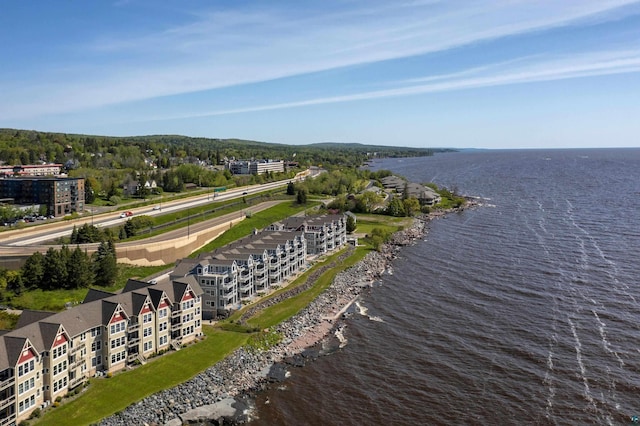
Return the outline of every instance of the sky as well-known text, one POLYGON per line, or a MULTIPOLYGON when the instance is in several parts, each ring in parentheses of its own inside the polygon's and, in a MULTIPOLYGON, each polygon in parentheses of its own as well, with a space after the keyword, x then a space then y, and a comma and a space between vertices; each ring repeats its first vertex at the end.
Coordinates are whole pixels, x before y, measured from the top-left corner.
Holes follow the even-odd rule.
POLYGON ((640 147, 640 1, 614 0, 442 0, 202 1, 190 0, 34 1, 2 0, 0 16, 0 127, 112 136, 168 134, 215 138, 236 138, 288 144, 333 142, 415 147, 514 148, 640 147))

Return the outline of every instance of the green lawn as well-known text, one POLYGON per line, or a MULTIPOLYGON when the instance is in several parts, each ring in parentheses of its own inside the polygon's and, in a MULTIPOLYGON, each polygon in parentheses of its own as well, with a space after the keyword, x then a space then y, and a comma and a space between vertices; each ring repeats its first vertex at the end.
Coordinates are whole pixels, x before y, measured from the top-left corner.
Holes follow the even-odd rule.
POLYGON ((161 390, 173 387, 190 379, 200 372, 213 365, 246 342, 249 337, 247 333, 236 333, 223 331, 205 325, 203 329, 208 338, 177 352, 173 352, 153 359, 147 364, 130 371, 119 373, 110 378, 93 378, 89 387, 74 400, 65 402, 59 407, 50 409, 36 424, 40 425, 82 425, 91 424, 124 409, 133 403, 161 390))

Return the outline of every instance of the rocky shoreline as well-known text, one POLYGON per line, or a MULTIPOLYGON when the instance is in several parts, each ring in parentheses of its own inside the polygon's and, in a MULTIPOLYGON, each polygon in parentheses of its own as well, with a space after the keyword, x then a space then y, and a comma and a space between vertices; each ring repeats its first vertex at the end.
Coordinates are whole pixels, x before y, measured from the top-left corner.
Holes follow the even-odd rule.
POLYGON ((365 288, 370 286, 387 269, 400 247, 408 245, 425 234, 427 221, 442 216, 433 214, 414 220, 412 226, 394 234, 379 252, 372 251, 355 265, 338 274, 331 285, 298 314, 275 327, 275 331, 283 336, 282 341, 268 350, 260 352, 239 348, 223 360, 181 385, 159 392, 131 405, 121 412, 102 420, 100 424, 105 426, 138 425, 157 425, 178 426, 184 424, 206 424, 215 425, 244 423, 247 419, 247 404, 244 396, 261 388, 270 381, 278 380, 284 371, 276 365, 283 362, 295 365, 304 364, 306 358, 316 356, 318 351, 308 351, 331 332, 339 318, 365 288))

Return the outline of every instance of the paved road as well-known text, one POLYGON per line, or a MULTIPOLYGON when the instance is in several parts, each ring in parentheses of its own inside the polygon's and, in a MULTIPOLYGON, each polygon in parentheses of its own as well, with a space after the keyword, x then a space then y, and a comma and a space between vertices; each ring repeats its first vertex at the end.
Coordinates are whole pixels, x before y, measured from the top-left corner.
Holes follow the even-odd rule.
MULTIPOLYGON (((86 223, 90 223, 100 227, 115 227, 125 222, 130 218, 120 218, 120 212, 111 212, 98 215, 85 217, 69 221, 63 221, 0 233, 0 245, 6 246, 25 247, 39 244, 46 241, 50 241, 60 237, 69 236, 74 226, 79 227, 86 223)), ((170 202, 157 204, 158 210, 154 210, 155 206, 151 206, 129 209, 134 215, 142 215, 155 216, 186 209, 210 203, 237 198, 285 186, 290 182, 286 180, 259 185, 238 188, 219 193, 202 194, 188 199, 175 200, 170 202)))

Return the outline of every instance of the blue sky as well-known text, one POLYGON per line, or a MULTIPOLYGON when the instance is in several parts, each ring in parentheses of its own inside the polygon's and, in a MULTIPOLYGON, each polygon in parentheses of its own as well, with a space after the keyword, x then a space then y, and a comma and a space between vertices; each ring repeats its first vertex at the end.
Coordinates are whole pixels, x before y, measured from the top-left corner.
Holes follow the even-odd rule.
POLYGON ((119 136, 155 134, 177 134, 218 138, 239 138, 291 144, 301 144, 330 141, 420 147, 533 148, 640 146, 640 1, 611 0, 465 1, 434 0, 396 1, 360 0, 316 1, 162 1, 140 0, 100 1, 5 1, 1 2, 0 25, 0 127, 119 136))

